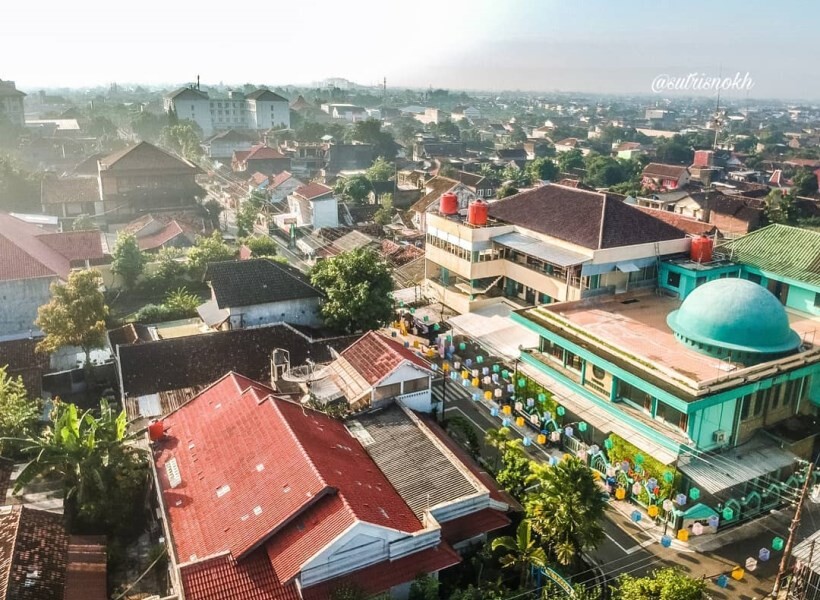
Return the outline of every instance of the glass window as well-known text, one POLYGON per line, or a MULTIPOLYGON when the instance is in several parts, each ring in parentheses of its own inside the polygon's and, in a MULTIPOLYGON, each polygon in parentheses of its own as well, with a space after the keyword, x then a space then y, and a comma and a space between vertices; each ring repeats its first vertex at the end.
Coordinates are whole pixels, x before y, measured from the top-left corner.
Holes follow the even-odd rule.
POLYGON ((761 282, 761 276, 757 274, 752 273, 748 273, 748 280, 758 284, 762 283, 761 282))
POLYGON ((376 387, 374 390, 374 400, 380 400, 395 397, 401 394, 401 383, 394 384, 376 387))
POLYGON ((685 431, 688 424, 688 418, 686 414, 660 401, 657 402, 656 418, 672 426, 685 431))
POLYGON ((816 292, 814 298, 814 307, 816 308, 820 308, 820 292, 816 292))
POLYGON ((751 403, 751 395, 745 395, 740 399, 741 405, 741 420, 746 420, 749 416, 750 409, 751 403))
POLYGON ((425 390, 429 389, 429 378, 425 376, 416 379, 405 381, 403 385, 404 394, 425 390))
POLYGON ((755 393, 754 403, 753 416, 756 417, 760 415, 763 411, 764 403, 764 396, 765 392, 759 391, 755 393))
POLYGON ((680 274, 673 271, 669 271, 667 275, 667 280, 666 282, 669 287, 678 288, 680 284, 680 274))

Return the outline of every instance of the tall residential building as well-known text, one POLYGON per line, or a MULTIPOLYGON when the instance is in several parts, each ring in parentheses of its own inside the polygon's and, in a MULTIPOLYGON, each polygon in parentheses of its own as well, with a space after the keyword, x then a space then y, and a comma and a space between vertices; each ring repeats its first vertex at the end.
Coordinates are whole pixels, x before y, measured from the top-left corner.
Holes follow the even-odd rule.
POLYGON ((21 127, 25 126, 23 98, 27 95, 21 91, 17 90, 14 82, 0 80, 0 114, 8 118, 11 123, 21 127))
POLYGON ((259 89, 246 95, 236 91, 229 92, 228 98, 210 98, 208 94, 195 87, 179 88, 167 95, 163 101, 166 112, 174 111, 179 119, 193 121, 201 127, 205 136, 209 136, 217 131, 233 129, 267 130, 273 128, 290 128, 290 116, 288 100, 266 89, 259 89))

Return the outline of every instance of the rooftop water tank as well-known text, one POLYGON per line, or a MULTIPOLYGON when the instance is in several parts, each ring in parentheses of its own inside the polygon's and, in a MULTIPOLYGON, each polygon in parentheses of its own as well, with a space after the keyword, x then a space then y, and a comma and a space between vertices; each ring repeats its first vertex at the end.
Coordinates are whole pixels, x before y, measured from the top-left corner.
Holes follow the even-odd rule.
POLYGON ((487 225, 488 213, 488 203, 482 200, 478 199, 469 204, 468 209, 468 223, 473 226, 480 227, 487 225))
POLYGON ((712 258, 713 244, 713 240, 706 236, 700 236, 693 239, 692 240, 690 248, 690 259, 699 263, 706 263, 711 262, 712 258))
POLYGON ((443 193, 440 199, 440 213, 444 215, 454 215, 458 213, 459 204, 457 195, 451 192, 443 193))

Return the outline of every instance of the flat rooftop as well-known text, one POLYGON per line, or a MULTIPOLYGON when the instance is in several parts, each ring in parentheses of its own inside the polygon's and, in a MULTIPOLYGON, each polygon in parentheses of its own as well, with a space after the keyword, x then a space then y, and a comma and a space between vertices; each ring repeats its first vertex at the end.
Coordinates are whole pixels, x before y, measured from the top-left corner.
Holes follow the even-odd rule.
MULTIPOLYGON (((697 352, 678 341, 666 322, 667 315, 680 307, 681 301, 676 298, 645 293, 570 302, 535 308, 524 312, 527 316, 532 315, 535 319, 552 314, 558 315, 570 325, 576 327, 597 345, 607 347, 615 352, 628 355, 653 370, 658 371, 679 381, 681 376, 696 386, 704 382, 723 377, 746 367, 739 363, 722 360, 697 352)), ((787 309, 791 328, 807 341, 816 344, 820 343, 820 320, 787 309)))

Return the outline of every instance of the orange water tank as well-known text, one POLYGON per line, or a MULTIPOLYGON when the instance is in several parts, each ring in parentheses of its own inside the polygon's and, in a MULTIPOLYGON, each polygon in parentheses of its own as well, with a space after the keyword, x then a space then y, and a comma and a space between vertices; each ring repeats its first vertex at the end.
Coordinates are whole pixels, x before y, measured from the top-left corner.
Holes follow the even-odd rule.
POLYGON ((155 442, 161 440, 164 435, 164 425, 162 421, 155 421, 148 425, 149 438, 151 442, 155 442))
POLYGON ((705 262, 709 262, 712 260, 713 240, 706 236, 700 236, 693 239, 691 243, 690 253, 690 257, 693 261, 701 263, 705 262))
POLYGON ((488 203, 479 199, 470 203, 468 207, 468 223, 473 226, 481 227, 486 225, 488 216, 488 203))
POLYGON ((451 192, 443 193, 440 199, 440 213, 446 215, 454 215, 458 213, 459 204, 457 195, 451 192))

